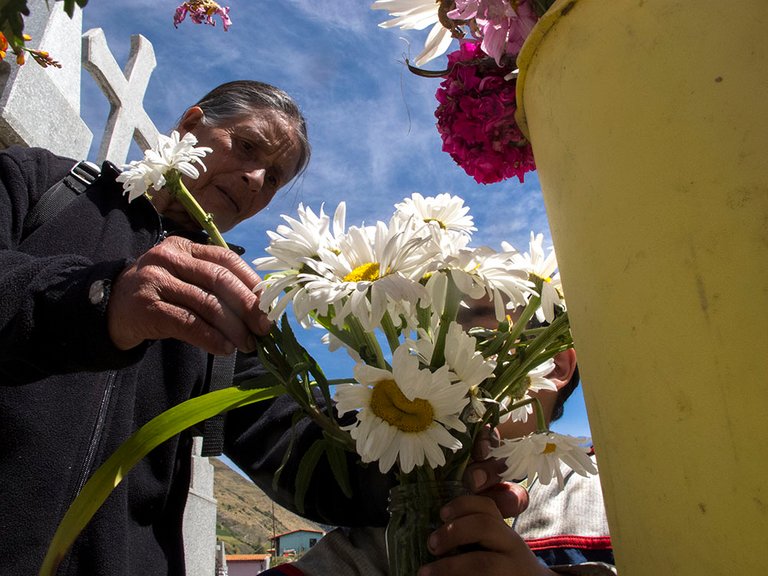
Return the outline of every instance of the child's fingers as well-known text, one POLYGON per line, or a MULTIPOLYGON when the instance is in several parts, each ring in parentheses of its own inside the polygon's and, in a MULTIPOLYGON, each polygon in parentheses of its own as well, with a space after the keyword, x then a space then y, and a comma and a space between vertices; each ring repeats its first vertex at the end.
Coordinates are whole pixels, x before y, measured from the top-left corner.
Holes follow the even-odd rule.
POLYGON ((494 501, 489 497, 473 495, 463 495, 455 498, 441 508, 440 513, 440 517, 444 522, 448 522, 464 516, 478 513, 487 515, 494 518, 501 518, 501 515, 494 501))
POLYGON ((476 513, 459 517, 446 523, 431 534, 428 543, 431 552, 436 556, 441 556, 464 546, 475 545, 491 551, 508 553, 523 541, 503 520, 496 511, 495 516, 482 513, 476 513))
POLYGON ((419 569, 418 576, 465 576, 469 574, 482 574, 486 576, 508 576, 512 575, 509 557, 499 553, 482 551, 477 551, 443 558, 424 566, 419 569))

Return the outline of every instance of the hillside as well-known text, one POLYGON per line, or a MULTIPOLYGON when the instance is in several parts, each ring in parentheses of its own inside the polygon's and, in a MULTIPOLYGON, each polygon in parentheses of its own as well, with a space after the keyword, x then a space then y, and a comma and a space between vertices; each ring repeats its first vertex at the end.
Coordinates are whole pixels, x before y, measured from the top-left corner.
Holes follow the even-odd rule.
POLYGON ((320 526, 293 513, 275 504, 271 500, 262 490, 218 459, 210 458, 215 470, 214 495, 218 503, 217 514, 217 536, 226 543, 227 553, 262 553, 271 547, 270 538, 274 535, 301 529, 324 530, 320 526))

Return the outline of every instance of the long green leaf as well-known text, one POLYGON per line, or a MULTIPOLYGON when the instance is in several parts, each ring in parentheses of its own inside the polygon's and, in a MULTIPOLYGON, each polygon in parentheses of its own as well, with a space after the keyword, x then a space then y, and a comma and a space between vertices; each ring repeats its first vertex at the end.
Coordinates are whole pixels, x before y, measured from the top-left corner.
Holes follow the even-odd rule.
POLYGON ((113 490, 133 467, 155 447, 195 424, 225 411, 272 398, 285 393, 283 386, 273 386, 268 388, 243 390, 236 386, 212 392, 186 401, 164 412, 143 426, 132 436, 94 473, 70 507, 61 522, 54 536, 40 571, 40 576, 53 576, 59 564, 80 533, 113 490))
POLYGON ((294 497, 297 509, 302 515, 304 512, 304 504, 305 496, 309 486, 312 474, 319 460, 326 448, 326 441, 323 439, 317 439, 303 456, 301 460, 297 471, 296 486, 294 497))
POLYGON ((352 499, 352 489, 350 483, 347 462, 346 452, 338 443, 335 439, 326 436, 326 454, 334 476, 342 491, 345 496, 352 499))
POLYGON ((305 415, 304 410, 297 410, 292 417, 290 441, 287 448, 284 453, 280 465, 273 475, 272 485, 273 491, 278 492, 279 481, 283 471, 291 455, 296 437, 296 426, 298 423, 305 415))

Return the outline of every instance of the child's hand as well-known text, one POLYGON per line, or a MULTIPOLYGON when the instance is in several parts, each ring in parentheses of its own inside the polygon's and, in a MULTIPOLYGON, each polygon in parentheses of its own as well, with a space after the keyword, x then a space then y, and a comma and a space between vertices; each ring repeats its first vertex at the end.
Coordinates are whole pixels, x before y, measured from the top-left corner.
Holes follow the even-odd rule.
POLYGON ((490 457, 491 448, 499 445, 500 439, 497 431, 485 426, 476 437, 472 450, 472 461, 467 467, 464 476, 464 484, 472 494, 488 497, 494 501, 498 509, 505 518, 519 515, 527 508, 529 501, 527 492, 521 485, 502 481, 501 474, 506 468, 506 464, 502 461, 490 457))
POLYGON ((437 556, 454 553, 422 567, 417 576, 450 576, 477 573, 486 576, 549 576, 555 574, 537 559, 519 535, 506 524, 493 500, 482 496, 459 496, 441 509, 441 518, 445 524, 430 535, 428 543, 431 552, 437 556), (471 551, 455 553, 458 548, 465 546, 477 548, 471 551))

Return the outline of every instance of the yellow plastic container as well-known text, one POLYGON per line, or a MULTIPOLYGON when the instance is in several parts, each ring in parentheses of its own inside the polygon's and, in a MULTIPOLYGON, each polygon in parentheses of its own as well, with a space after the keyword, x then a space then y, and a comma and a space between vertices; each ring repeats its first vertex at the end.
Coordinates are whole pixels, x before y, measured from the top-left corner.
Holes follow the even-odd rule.
POLYGON ((519 57, 518 118, 532 142, 571 319, 620 576, 696 576, 768 574, 764 553, 768 548, 768 0, 569 0, 556 3, 534 29, 519 57))

